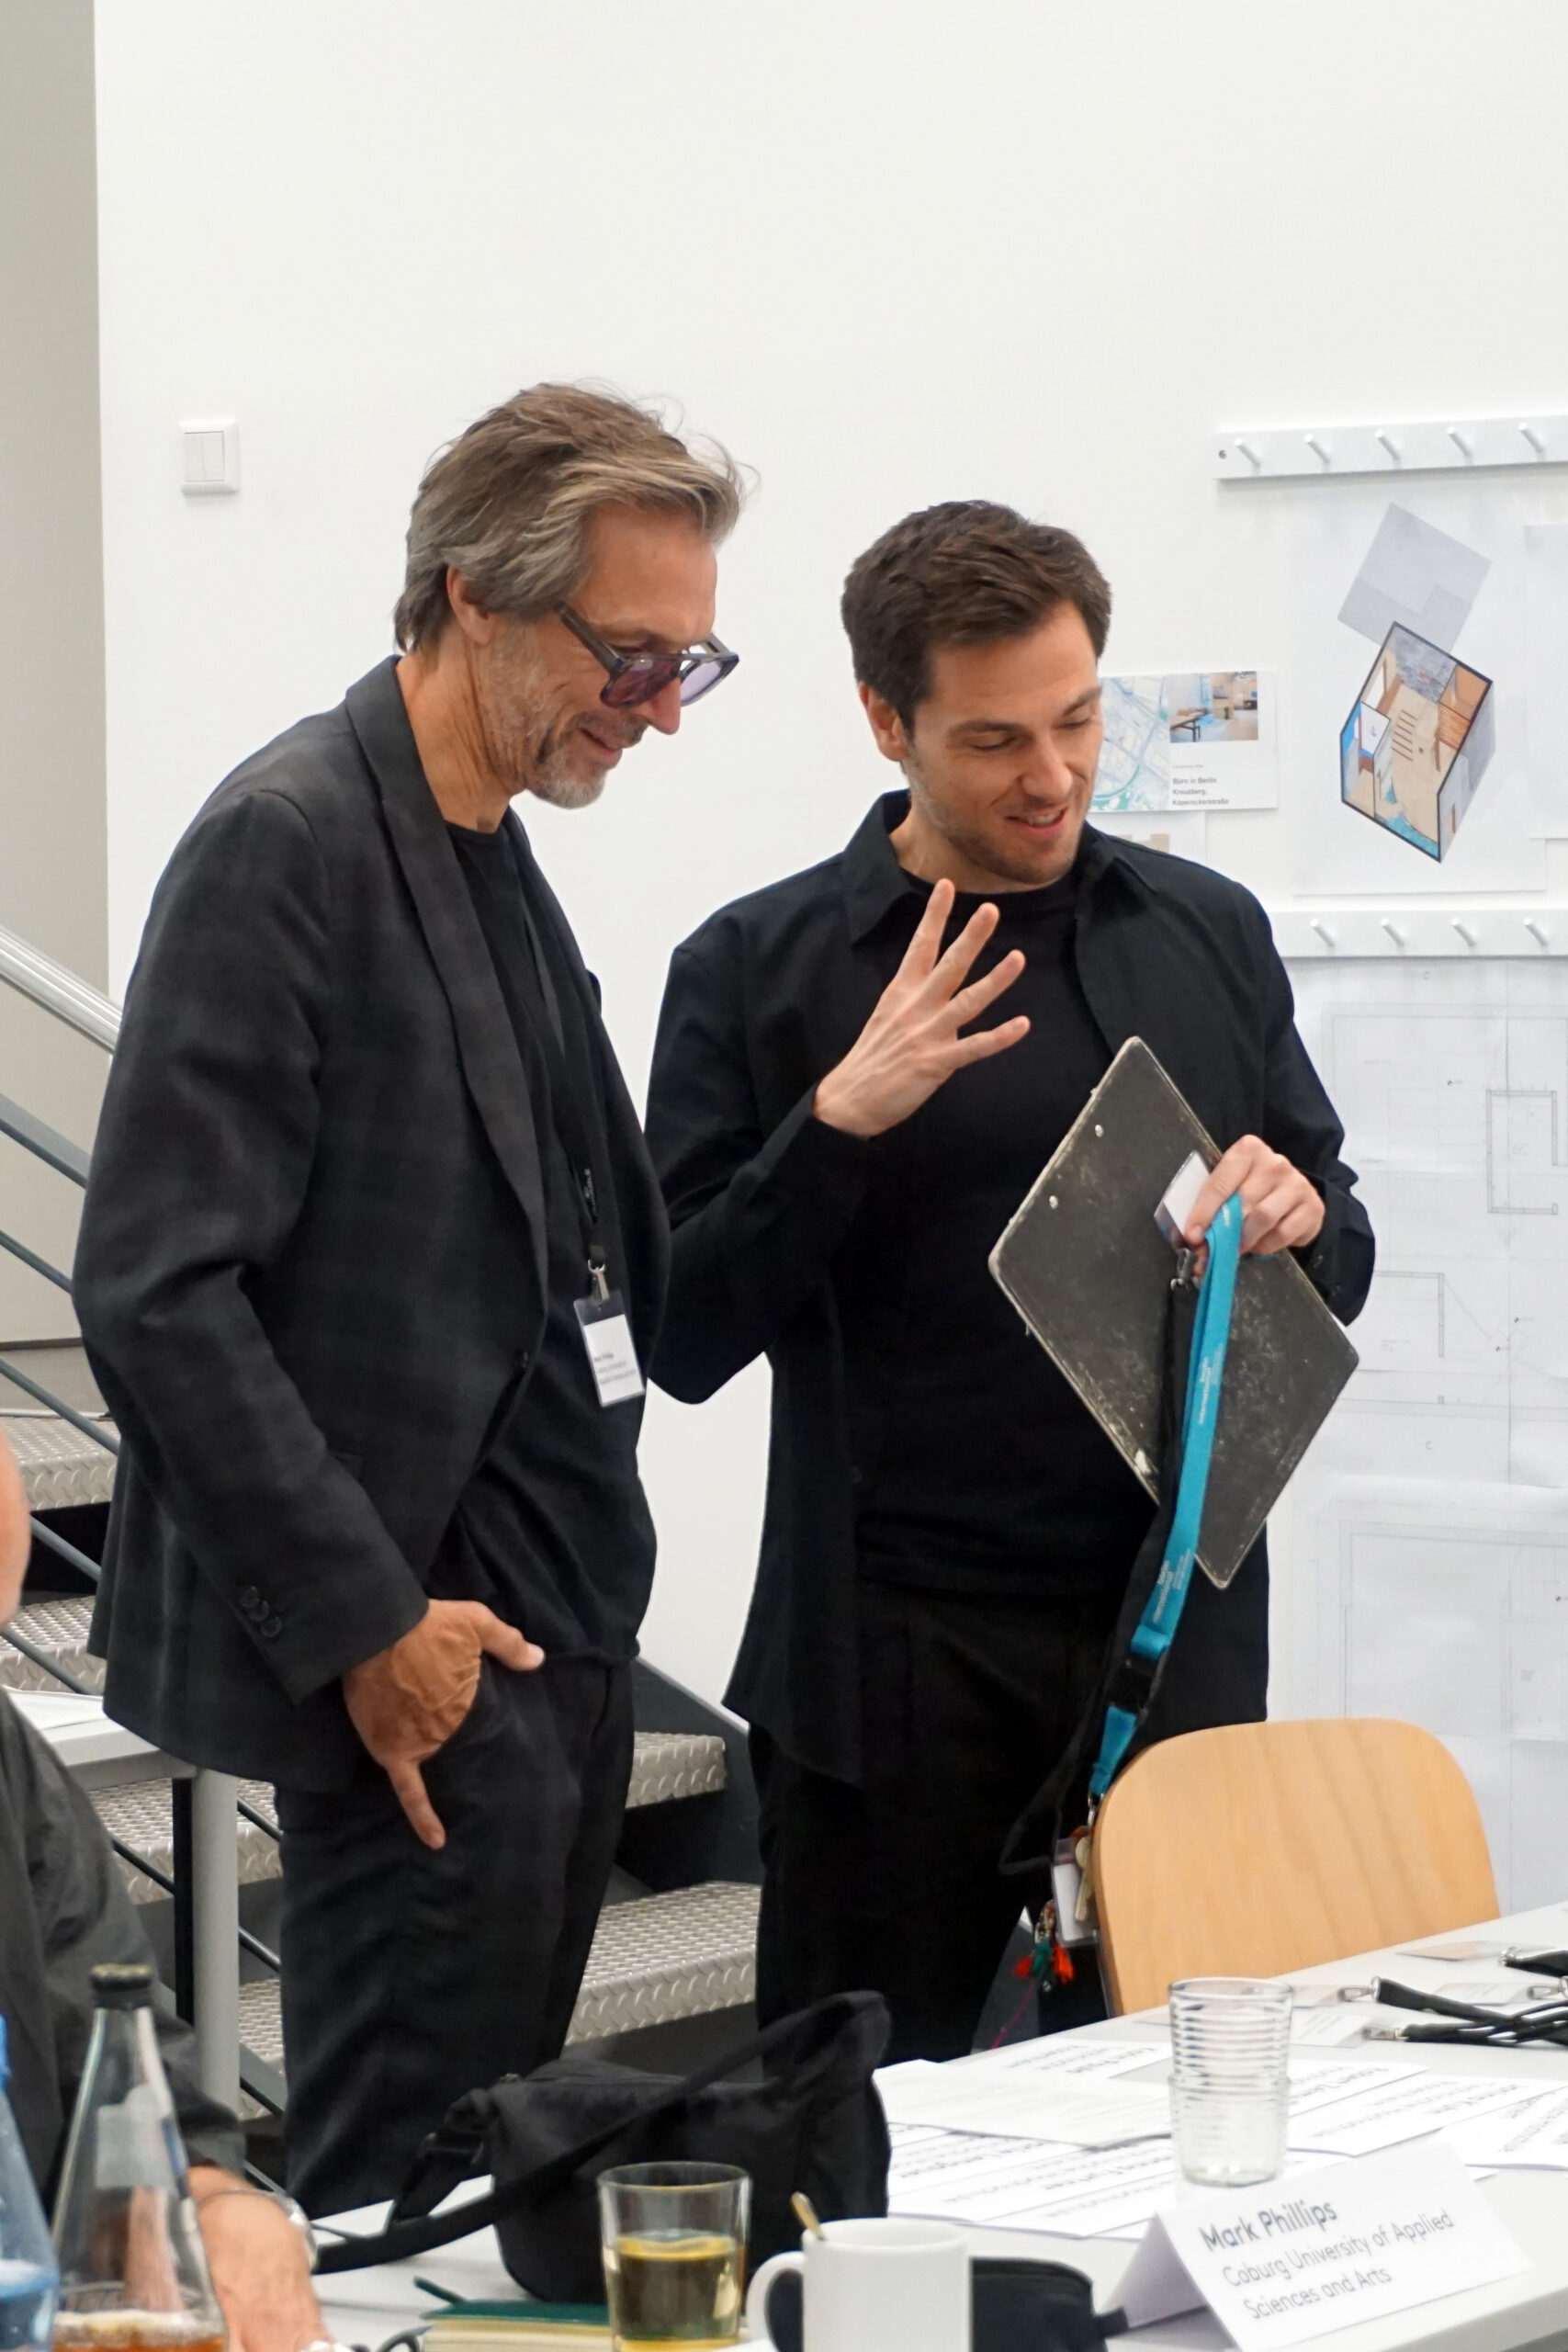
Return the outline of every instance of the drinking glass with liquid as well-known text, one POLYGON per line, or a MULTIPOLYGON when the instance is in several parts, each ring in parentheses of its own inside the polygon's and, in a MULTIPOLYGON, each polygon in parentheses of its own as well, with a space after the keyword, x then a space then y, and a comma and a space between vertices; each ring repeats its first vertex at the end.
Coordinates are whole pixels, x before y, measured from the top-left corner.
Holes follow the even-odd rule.
POLYGON ((153 1973, 150 1963, 105 1964, 91 1971, 96 2010, 85 2065, 70 2131, 55 2217, 54 2237, 61 2275, 60 2301, 53 2331, 54 2352, 223 2352, 226 2336, 188 2188, 186 2156, 157 2042, 152 2005, 153 1973))
POLYGON ((1273 2179, 1283 2167, 1289 2098, 1288 2069, 1292 1998, 1290 1985, 1240 1978, 1198 1978, 1174 1983, 1169 1989, 1172 2124, 1179 2170, 1189 2182, 1202 2188, 1236 2188, 1273 2179))
POLYGON ((6 2095, 8 2058, 5 2018, 0 2018, 0 2352, 42 2352, 48 2347, 58 2288, 58 2272, 48 2227, 19 2134, 6 2095))
POLYGON ((619 2352, 695 2352, 734 2345, 739 2337, 743 2301, 745 2252, 750 2221, 750 2179, 743 2170, 716 2165, 674 2162, 612 2167, 598 2177, 602 2248, 613 2338, 619 2352))

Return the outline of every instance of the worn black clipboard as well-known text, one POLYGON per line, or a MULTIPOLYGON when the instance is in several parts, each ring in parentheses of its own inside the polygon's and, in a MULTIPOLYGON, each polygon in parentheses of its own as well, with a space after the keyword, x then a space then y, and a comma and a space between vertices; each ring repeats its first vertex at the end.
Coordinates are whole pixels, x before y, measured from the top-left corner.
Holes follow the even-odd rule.
MULTIPOLYGON (((1175 1252, 1154 1214, 1174 1176, 1194 1150, 1212 1168, 1221 1153, 1144 1041, 1129 1039, 990 1254, 991 1273, 1150 1493, 1157 1494, 1163 1331, 1175 1252)), ((1289 1252, 1241 1261, 1199 1557, 1205 1573, 1221 1588, 1234 1576, 1299 1461, 1358 1363, 1357 1351, 1289 1252)))

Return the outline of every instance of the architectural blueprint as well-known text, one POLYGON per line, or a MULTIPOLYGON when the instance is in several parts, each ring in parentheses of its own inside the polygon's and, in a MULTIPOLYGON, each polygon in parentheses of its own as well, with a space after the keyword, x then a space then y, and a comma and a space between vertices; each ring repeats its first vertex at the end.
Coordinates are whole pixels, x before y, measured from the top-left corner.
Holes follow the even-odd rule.
POLYGON ((1562 515, 1568 482, 1547 481, 1411 476, 1393 495, 1375 476, 1333 484, 1334 496, 1293 503, 1280 530, 1279 742, 1281 823, 1290 834, 1292 883, 1302 895, 1542 890, 1546 883, 1544 810, 1535 785, 1553 771, 1551 727, 1568 748, 1568 722, 1561 722, 1561 624, 1568 571, 1545 536, 1562 515), (1485 692, 1442 678, 1447 662, 1488 684, 1485 692), (1526 635, 1532 609, 1541 654, 1531 683, 1526 635), (1410 653, 1404 671, 1382 650, 1410 653))
POLYGON ((1299 964, 1292 967, 1302 1035, 1341 1116, 1380 1248, 1371 1299, 1352 1332, 1362 1363, 1291 1487, 1277 1634, 1276 1713, 1393 1714, 1416 1720, 1446 1740, 1480 1799, 1505 1906, 1545 1900, 1560 1890, 1568 1847, 1568 961, 1299 964))
POLYGON ((1351 807, 1438 861, 1451 846, 1493 751, 1491 682, 1398 622, 1393 624, 1341 732, 1341 797, 1351 807))

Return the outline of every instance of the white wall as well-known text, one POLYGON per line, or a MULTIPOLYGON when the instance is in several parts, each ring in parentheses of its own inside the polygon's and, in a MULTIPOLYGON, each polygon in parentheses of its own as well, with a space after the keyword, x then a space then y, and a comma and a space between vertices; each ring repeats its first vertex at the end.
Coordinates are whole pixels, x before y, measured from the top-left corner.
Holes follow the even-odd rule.
MULTIPOLYGON (((745 663, 672 744, 649 743, 589 816, 539 818, 536 836, 604 984, 607 1014, 635 1084, 642 1080, 668 949, 716 902, 834 849, 887 777, 863 741, 834 612, 848 560, 902 511, 946 495, 993 494, 1080 530, 1117 589, 1113 663, 1278 661, 1290 582, 1259 554, 1260 506, 1218 491, 1206 462, 1211 429, 1241 421, 1568 407, 1568 227, 1558 167, 1568 15, 1547 0, 1322 0, 1310 12, 1275 1, 748 0, 734 8, 660 12, 616 0, 586 9, 510 0, 98 0, 112 965, 123 981, 152 883, 182 824, 227 766, 387 650, 406 503, 423 457, 483 406, 539 376, 603 376, 637 393, 670 393, 761 470, 762 492, 727 560, 718 625, 745 663), (177 420, 214 413, 240 417, 245 483, 235 501, 185 502, 175 487, 177 420)), ((755 1374, 698 1414, 655 1400, 647 1460, 666 1546, 649 1651, 712 1691, 734 1645, 759 1517, 764 1385, 755 1374)), ((1211 851, 1269 896, 1288 890, 1283 829, 1212 818, 1211 851)))
MULTIPOLYGON (((0 757, 0 923, 102 986, 107 944, 93 7, 90 0, 9 0, 0 11, 0 645, 5 650, 0 757)), ((0 1089, 82 1144, 92 1142, 105 1059, 8 989, 0 988, 0 1089)), ((36 1250, 68 1265, 75 1234, 76 1188, 10 1144, 0 1142, 0 1222, 36 1250)), ((0 1255, 0 1342, 51 1340, 75 1329, 68 1299, 10 1257, 0 1255)))

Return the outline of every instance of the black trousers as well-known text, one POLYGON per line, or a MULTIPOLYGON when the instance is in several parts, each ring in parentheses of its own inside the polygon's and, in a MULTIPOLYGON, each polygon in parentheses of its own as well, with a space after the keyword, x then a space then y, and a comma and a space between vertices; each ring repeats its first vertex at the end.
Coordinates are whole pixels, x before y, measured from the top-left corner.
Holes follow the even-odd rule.
MULTIPOLYGON (((1086 1708, 1120 1600, 1119 1590, 1084 1600, 957 1596, 863 1582, 860 1589, 861 1692, 865 1781, 857 1788, 803 1769, 761 1730, 750 1735, 764 1871, 758 1962, 758 2014, 764 2023, 836 1990, 878 1989, 894 2019, 888 2060, 966 2054, 1011 1929, 1024 1905, 1035 1910, 1050 1892, 1044 1881, 1001 1876, 997 1863, 1007 1832, 1054 1767, 1086 1708)), ((1267 1680, 1267 1573, 1260 1556, 1246 1565, 1224 1596, 1196 1577, 1151 1729, 1170 1733, 1264 1715, 1267 1680)))
POLYGON ((570 2023, 618 1838, 633 1748, 629 1669, 568 1658, 517 1675, 485 1659, 479 1692, 460 1731, 423 1770, 447 1842, 434 1852, 416 1839, 382 1772, 367 1758, 351 1790, 333 1796, 278 1789, 283 1895, 282 1940, 288 2187, 311 2214, 340 2211, 392 2195, 420 2142, 460 2094, 558 2055, 570 2023))

